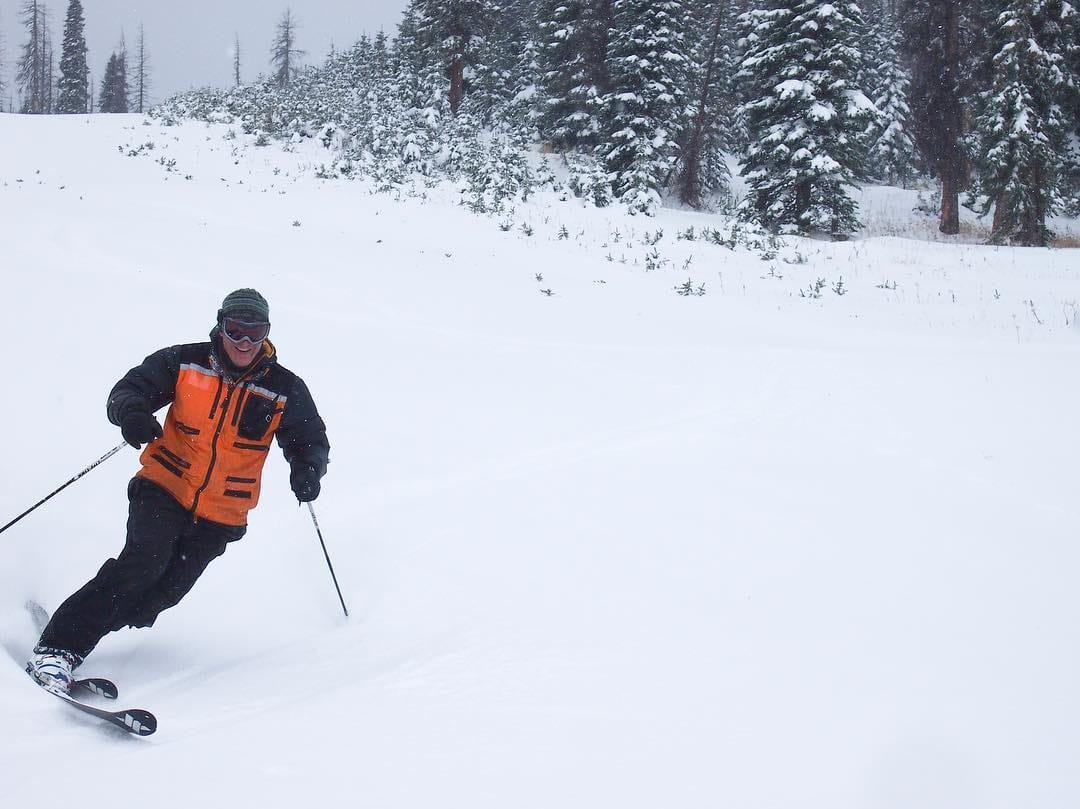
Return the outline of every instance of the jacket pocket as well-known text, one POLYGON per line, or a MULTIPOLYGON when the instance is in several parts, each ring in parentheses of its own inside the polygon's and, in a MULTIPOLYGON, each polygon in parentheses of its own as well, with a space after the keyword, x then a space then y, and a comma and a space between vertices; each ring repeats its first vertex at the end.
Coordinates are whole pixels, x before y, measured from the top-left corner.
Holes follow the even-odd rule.
POLYGON ((277 399, 270 400, 256 393, 248 396, 244 404, 237 427, 239 437, 251 440, 260 440, 265 436, 277 414, 284 410, 278 406, 277 399))

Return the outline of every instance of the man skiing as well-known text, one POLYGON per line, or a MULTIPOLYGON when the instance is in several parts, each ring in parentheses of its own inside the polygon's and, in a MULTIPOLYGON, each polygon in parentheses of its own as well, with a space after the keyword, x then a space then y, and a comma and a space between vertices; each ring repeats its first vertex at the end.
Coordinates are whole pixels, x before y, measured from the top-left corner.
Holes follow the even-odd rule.
POLYGON ((107 560, 94 578, 60 605, 42 633, 26 669, 42 686, 66 692, 72 683, 72 672, 106 634, 126 626, 150 627, 162 611, 179 603, 211 561, 246 533, 247 514, 258 502, 263 466, 275 435, 291 468, 290 485, 299 502, 311 502, 318 496, 330 453, 324 424, 303 380, 277 363, 276 350, 268 338, 270 323, 268 302, 255 289, 238 289, 224 298, 208 342, 174 346, 155 352, 130 371, 112 388, 107 405, 108 420, 120 427, 124 439, 137 449, 146 444, 140 459, 142 467, 128 485, 129 513, 125 546, 116 558, 107 560), (163 428, 153 413, 170 403, 163 428))

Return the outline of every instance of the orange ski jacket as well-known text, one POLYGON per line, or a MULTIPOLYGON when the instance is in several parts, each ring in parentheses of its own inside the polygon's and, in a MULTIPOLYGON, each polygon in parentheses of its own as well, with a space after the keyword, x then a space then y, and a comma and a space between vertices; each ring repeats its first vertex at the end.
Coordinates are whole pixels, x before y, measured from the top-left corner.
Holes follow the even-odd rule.
POLYGON ((258 504, 263 467, 275 436, 291 466, 308 465, 322 477, 328 464, 329 447, 323 422, 303 380, 277 363, 275 346, 265 340, 261 356, 246 369, 237 371, 221 359, 220 336, 216 328, 209 342, 168 347, 148 356, 140 365, 130 370, 111 390, 107 408, 108 420, 119 426, 128 414, 140 410, 151 413, 170 403, 162 436, 145 446, 141 456, 142 469, 136 474, 161 486, 196 517, 232 526, 246 526, 248 512, 258 504))

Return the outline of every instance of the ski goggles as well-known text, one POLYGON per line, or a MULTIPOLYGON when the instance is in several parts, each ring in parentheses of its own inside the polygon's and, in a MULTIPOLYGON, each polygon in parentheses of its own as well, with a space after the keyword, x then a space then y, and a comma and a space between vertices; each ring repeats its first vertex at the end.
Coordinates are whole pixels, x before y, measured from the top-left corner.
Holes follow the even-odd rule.
POLYGON ((224 317, 221 326, 222 332, 232 343, 239 343, 245 340, 253 344, 259 343, 267 338, 271 325, 267 322, 249 322, 230 317, 224 317))

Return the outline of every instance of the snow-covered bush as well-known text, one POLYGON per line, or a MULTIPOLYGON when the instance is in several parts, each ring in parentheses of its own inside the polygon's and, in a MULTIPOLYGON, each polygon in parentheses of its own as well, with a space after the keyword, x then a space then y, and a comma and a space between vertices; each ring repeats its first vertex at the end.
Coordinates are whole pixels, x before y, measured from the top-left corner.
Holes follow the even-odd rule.
MULTIPOLYGON (((519 125, 484 126, 484 120, 466 105, 452 115, 443 88, 434 83, 422 86, 400 80, 385 54, 364 41, 330 58, 323 67, 306 69, 288 87, 280 88, 266 81, 223 90, 201 89, 177 95, 152 110, 151 114, 168 125, 186 119, 238 125, 245 133, 258 137, 291 140, 317 138, 334 156, 318 170, 321 176, 366 177, 381 191, 400 190, 417 181, 426 184, 446 180, 463 183, 463 203, 479 211, 500 211, 509 200, 527 197, 539 182, 528 161, 528 148, 531 134, 516 107, 506 119, 519 125)), ((486 110, 483 119, 499 119, 486 110)), ((540 183, 552 183, 549 171, 540 183)))
POLYGON ((596 206, 601 207, 611 204, 614 196, 608 172, 592 157, 571 152, 566 159, 569 172, 568 186, 575 196, 589 200, 596 206))

